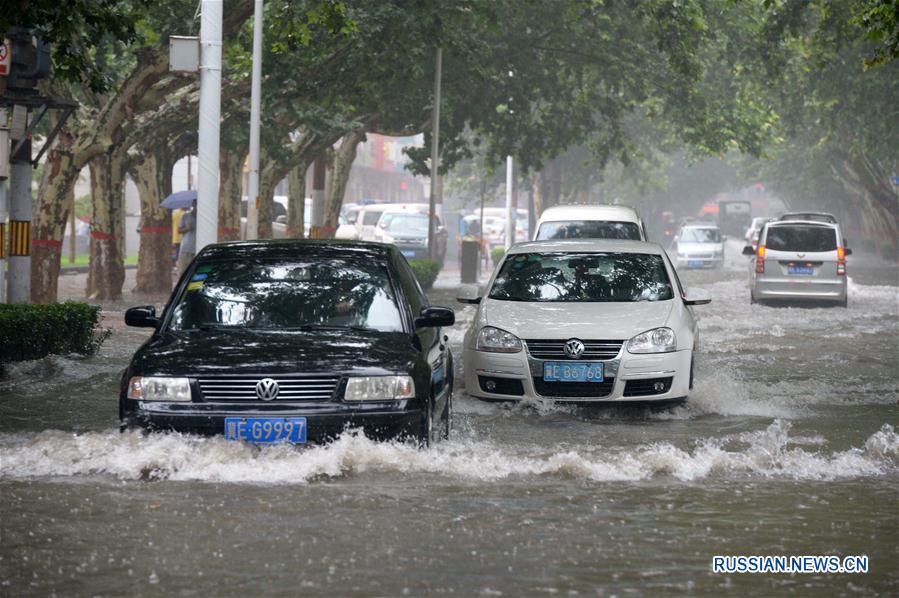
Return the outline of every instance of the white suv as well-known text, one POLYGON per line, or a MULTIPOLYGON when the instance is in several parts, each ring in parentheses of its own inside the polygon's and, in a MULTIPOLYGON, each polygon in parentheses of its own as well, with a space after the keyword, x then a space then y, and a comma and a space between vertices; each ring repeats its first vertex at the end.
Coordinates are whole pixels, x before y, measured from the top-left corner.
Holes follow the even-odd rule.
POLYGON ((562 205, 550 207, 544 210, 537 224, 534 241, 568 239, 613 239, 646 241, 647 237, 644 223, 634 208, 626 206, 606 205, 562 205))
POLYGON ((775 300, 800 300, 833 302, 845 308, 848 303, 846 265, 846 257, 853 252, 844 246, 843 238, 838 224, 804 220, 770 222, 764 225, 760 235, 757 250, 750 246, 744 247, 742 254, 752 256, 750 268, 751 303, 775 300))

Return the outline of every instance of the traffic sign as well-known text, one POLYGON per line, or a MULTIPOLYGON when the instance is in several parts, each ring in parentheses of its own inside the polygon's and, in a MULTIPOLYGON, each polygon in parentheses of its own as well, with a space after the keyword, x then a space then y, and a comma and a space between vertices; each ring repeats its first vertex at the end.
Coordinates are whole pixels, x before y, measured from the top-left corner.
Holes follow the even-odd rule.
POLYGON ((891 182, 895 185, 899 185, 899 175, 892 175, 890 178, 891 182))
POLYGON ((11 48, 9 39, 4 38, 3 42, 0 46, 0 76, 7 76, 9 73, 11 65, 11 48))

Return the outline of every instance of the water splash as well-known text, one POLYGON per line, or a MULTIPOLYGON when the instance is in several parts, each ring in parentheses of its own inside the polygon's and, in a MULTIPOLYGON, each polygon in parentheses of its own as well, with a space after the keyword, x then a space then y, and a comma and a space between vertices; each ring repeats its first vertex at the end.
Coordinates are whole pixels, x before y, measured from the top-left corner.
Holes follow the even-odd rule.
POLYGON ((261 448, 217 438, 205 438, 175 434, 152 434, 106 432, 78 434, 50 431, 27 435, 0 435, 0 479, 15 479, 42 477, 106 475, 125 480, 187 480, 236 483, 303 484, 324 478, 333 479, 372 473, 393 474, 417 473, 480 481, 556 476, 599 482, 645 480, 668 477, 689 482, 710 477, 777 477, 804 480, 826 480, 899 474, 899 436, 889 424, 870 436, 861 448, 829 453, 819 449, 808 450, 805 439, 790 440, 790 423, 777 419, 765 429, 733 438, 710 438, 698 440, 692 447, 680 447, 667 443, 653 443, 634 447, 566 446, 561 448, 498 444, 470 439, 445 443, 427 452, 406 444, 373 442, 357 432, 348 432, 329 445, 299 449, 285 445, 261 448))

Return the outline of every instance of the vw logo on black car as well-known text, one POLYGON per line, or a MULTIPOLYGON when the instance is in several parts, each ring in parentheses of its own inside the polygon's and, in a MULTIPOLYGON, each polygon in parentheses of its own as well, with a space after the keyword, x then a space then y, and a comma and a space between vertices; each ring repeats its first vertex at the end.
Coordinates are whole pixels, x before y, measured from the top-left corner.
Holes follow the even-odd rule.
POLYGON ((255 389, 257 397, 262 400, 266 400, 266 401, 275 399, 278 395, 280 389, 277 381, 270 378, 265 378, 257 382, 255 389))
POLYGON ((583 355, 585 348, 583 342, 577 339, 570 339, 565 343, 564 350, 567 356, 573 359, 579 359, 583 355))

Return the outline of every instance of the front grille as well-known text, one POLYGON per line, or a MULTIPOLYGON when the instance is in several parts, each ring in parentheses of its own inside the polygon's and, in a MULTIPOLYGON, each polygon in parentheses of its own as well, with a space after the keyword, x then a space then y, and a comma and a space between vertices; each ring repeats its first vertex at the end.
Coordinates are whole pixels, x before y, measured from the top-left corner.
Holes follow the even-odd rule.
POLYGON ((285 401, 329 400, 333 398, 340 378, 332 375, 260 375, 250 376, 221 376, 197 379, 204 400, 209 401, 237 402, 244 401, 260 401, 256 393, 256 384, 264 378, 271 378, 279 384, 279 394, 270 402, 285 401))
POLYGON ((638 396, 649 396, 659 394, 663 394, 669 391, 672 383, 673 377, 666 377, 664 378, 657 378, 630 380, 626 382, 623 394, 627 397, 638 396), (655 388, 658 383, 659 388, 655 388))
MULTIPOLYGON (((564 352, 564 346, 568 339, 558 340, 532 340, 525 341, 529 354, 533 357, 539 359, 556 359, 567 360, 572 359, 564 352)), ((624 341, 620 340, 582 340, 585 346, 585 352, 581 355, 580 360, 606 360, 616 358, 624 341)))
POLYGON ((533 380, 536 392, 540 395, 546 397, 587 398, 602 398, 608 396, 612 392, 614 385, 614 378, 605 378, 603 382, 599 383, 593 382, 547 382, 541 377, 534 377, 533 380))
POLYGON ((522 381, 517 379, 478 376, 479 384, 481 390, 491 393, 518 396, 522 396, 524 392, 522 381))

